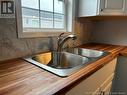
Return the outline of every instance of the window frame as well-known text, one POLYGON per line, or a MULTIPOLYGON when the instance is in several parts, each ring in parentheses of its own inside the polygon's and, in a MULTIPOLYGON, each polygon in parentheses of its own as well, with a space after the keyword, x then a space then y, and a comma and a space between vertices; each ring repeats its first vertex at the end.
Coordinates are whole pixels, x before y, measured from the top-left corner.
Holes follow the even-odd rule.
POLYGON ((21 0, 17 0, 15 1, 16 7, 16 19, 17 27, 18 37, 21 38, 25 38, 40 37, 47 37, 58 36, 59 34, 64 32, 66 34, 74 34, 74 22, 73 24, 75 17, 75 5, 74 0, 64 0, 66 1, 65 3, 66 11, 65 9, 66 14, 65 12, 66 15, 65 18, 66 16, 65 20, 66 18, 65 24, 65 28, 67 29, 56 29, 52 28, 54 29, 50 28, 37 28, 39 29, 35 28, 29 28, 31 29, 26 28, 23 28, 22 19, 22 11, 21 4, 21 0), (67 3, 72 4, 68 6, 67 7, 67 3), (26 31, 28 32, 25 32, 26 31))

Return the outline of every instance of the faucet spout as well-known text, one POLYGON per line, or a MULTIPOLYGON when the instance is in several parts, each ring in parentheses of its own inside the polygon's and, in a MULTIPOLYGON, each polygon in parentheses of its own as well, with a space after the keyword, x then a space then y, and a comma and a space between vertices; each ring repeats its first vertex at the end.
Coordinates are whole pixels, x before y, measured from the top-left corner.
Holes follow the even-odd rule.
POLYGON ((64 45, 68 40, 72 39, 73 40, 77 39, 77 36, 75 35, 69 35, 63 38, 64 39, 59 39, 58 43, 59 41, 57 51, 60 52, 62 51, 64 45))

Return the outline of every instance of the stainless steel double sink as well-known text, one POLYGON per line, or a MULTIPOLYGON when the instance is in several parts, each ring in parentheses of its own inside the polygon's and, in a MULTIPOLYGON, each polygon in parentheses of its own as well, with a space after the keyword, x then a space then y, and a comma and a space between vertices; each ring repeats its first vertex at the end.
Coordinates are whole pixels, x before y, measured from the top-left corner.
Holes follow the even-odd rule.
POLYGON ((55 74, 59 76, 66 77, 64 76, 68 76, 76 72, 82 68, 95 61, 107 55, 109 53, 107 52, 99 51, 95 50, 80 48, 68 48, 70 49, 66 49, 61 52, 51 52, 40 54, 30 57, 25 58, 23 58, 27 61, 37 66, 46 70, 55 74))

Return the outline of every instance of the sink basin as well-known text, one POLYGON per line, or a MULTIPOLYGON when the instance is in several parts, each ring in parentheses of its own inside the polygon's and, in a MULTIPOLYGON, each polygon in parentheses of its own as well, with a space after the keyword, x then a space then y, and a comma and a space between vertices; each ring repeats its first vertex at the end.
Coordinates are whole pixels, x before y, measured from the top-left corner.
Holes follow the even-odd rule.
POLYGON ((49 52, 47 53, 39 54, 31 57, 25 58, 24 59, 29 62, 42 68, 55 74, 61 76, 68 76, 73 73, 76 72, 76 71, 90 63, 92 61, 89 58, 74 54, 66 52, 49 52))
POLYGON ((109 53, 107 52, 106 52, 95 50, 90 49, 78 48, 71 48, 64 50, 64 51, 75 54, 85 56, 91 58, 98 58, 103 57, 109 53))
POLYGON ((62 52, 51 52, 39 54, 31 57, 25 58, 24 59, 29 62, 39 67, 51 72, 55 74, 63 77, 64 76, 68 76, 72 74, 85 66, 86 66, 90 63, 99 59, 102 57, 106 56, 109 53, 107 52, 99 51, 95 50, 80 48, 70 48, 68 49, 67 49, 62 52))

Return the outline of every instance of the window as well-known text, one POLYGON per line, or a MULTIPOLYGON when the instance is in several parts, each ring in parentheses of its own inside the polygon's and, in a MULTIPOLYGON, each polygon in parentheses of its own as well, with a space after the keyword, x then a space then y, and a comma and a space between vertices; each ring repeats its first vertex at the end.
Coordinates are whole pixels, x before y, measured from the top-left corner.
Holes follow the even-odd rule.
POLYGON ((51 36, 58 33, 59 32, 73 32, 68 30, 70 29, 68 28, 72 28, 72 8, 73 7, 69 8, 71 4, 71 6, 73 5, 72 2, 74 0, 16 0, 17 12, 16 10, 17 16, 18 32, 19 36, 24 35, 24 36, 28 35, 30 37, 36 37, 37 35, 42 36, 39 34, 43 34, 42 35, 47 33, 51 35, 51 36), (68 6, 69 3, 69 7, 68 6))
POLYGON ((24 28, 51 28, 56 29, 54 28, 59 29, 65 29, 65 22, 63 21, 67 20, 65 18, 65 6, 64 1, 60 0, 62 1, 58 0, 21 0, 22 11, 23 25, 24 28))

